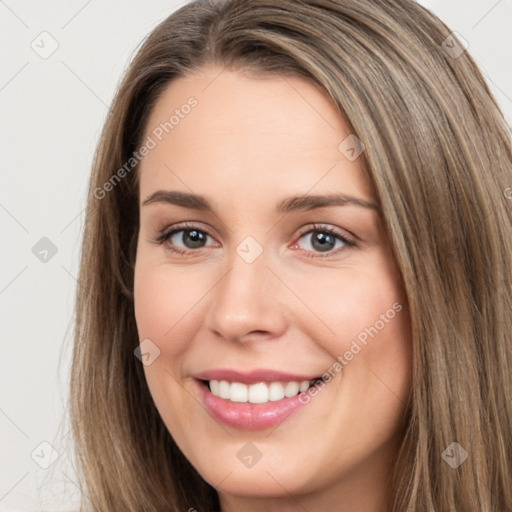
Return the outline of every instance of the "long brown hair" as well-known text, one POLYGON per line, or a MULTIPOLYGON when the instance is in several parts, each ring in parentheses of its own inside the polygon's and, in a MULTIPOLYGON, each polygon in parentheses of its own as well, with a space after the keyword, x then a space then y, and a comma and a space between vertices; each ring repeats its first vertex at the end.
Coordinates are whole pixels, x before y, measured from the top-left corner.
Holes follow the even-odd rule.
POLYGON ((219 511, 217 491, 202 479, 176 446, 152 402, 141 363, 133 354, 139 343, 133 309, 133 281, 138 225, 137 151, 152 107, 168 83, 207 63, 262 74, 300 77, 324 89, 366 148, 362 156, 376 192, 394 256, 401 273, 410 310, 413 350, 413 383, 402 442, 394 468, 389 510, 396 512, 435 512, 461 509, 467 512, 512 512, 512 154, 509 129, 473 60, 441 21, 411 0, 197 0, 183 6, 159 25, 142 44, 117 91, 96 152, 90 184, 77 297, 70 405, 78 471, 85 496, 83 510, 114 511, 188 511, 192 504, 197 511, 219 511), (455 469, 446 459, 462 453, 455 442, 467 452, 468 458, 455 469))

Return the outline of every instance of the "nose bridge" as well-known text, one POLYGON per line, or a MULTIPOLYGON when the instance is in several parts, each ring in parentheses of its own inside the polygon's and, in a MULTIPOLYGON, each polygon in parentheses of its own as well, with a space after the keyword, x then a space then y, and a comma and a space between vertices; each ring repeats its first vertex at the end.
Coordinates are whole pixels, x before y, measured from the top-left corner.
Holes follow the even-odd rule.
POLYGON ((214 297, 211 303, 207 321, 209 329, 226 339, 241 341, 245 340, 248 335, 256 331, 261 335, 272 337, 280 334, 286 327, 286 320, 282 305, 279 301, 280 294, 278 290, 279 282, 268 268, 268 255, 260 244, 250 237, 246 237, 229 256, 228 267, 228 272, 215 288, 214 297))

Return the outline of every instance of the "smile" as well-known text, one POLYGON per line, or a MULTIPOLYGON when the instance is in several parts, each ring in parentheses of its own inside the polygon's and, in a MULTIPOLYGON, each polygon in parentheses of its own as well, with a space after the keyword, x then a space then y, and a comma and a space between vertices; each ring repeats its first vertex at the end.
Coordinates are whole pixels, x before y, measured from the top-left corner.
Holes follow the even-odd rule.
POLYGON ((301 375, 294 375, 271 371, 254 371, 247 373, 231 370, 212 370, 194 376, 203 403, 210 416, 216 420, 230 426, 243 429, 263 429, 278 425, 311 400, 301 399, 320 378, 301 375))
POLYGON ((210 380, 208 383, 209 389, 214 396, 233 402, 244 403, 260 404, 282 400, 284 398, 290 398, 308 390, 315 381, 311 380, 283 382, 274 382, 268 383, 262 382, 249 385, 238 382, 231 382, 224 380, 210 380))

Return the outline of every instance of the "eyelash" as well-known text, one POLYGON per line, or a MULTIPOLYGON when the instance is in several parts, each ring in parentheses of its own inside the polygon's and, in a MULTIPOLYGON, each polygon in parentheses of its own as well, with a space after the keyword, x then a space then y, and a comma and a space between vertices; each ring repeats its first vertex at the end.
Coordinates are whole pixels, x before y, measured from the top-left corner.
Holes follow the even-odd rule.
MULTIPOLYGON (((313 224, 312 226, 308 226, 302 230, 297 239, 298 242, 304 235, 309 233, 318 232, 332 235, 342 241, 346 247, 356 247, 355 241, 340 232, 334 228, 320 224, 313 224)), ((212 238, 205 230, 201 229, 196 225, 189 223, 184 223, 177 226, 173 226, 172 229, 166 228, 160 231, 158 235, 149 241, 158 245, 162 245, 168 241, 173 235, 182 231, 191 231, 195 230, 205 234, 212 238)), ((174 253, 184 256, 193 256, 193 253, 199 252, 202 248, 186 250, 167 245, 166 249, 174 253)), ((341 247, 336 250, 329 251, 324 254, 319 253, 311 257, 318 258, 326 258, 337 254, 345 248, 341 247)), ((314 251, 301 250, 308 253, 314 251)))

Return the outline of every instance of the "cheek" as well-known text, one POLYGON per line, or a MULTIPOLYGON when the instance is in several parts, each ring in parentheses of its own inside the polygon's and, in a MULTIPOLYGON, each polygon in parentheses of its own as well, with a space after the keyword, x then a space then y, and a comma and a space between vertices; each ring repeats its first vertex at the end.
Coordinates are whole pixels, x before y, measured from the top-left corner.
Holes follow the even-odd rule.
POLYGON ((194 276, 180 268, 170 270, 169 266, 162 264, 154 266, 142 263, 136 267, 134 288, 135 304, 135 316, 140 339, 148 338, 155 342, 172 360, 181 353, 186 345, 185 341, 191 338, 182 330, 199 328, 198 321, 192 321, 198 310, 198 306, 207 289, 208 281, 205 276, 194 274, 194 276))
POLYGON ((362 346, 378 336, 384 337, 392 331, 401 337, 407 333, 402 332, 405 308, 404 297, 397 276, 387 268, 380 269, 378 265, 373 264, 370 271, 352 268, 345 269, 337 274, 334 272, 300 280, 295 288, 297 294, 309 308, 310 312, 307 316, 310 329, 304 323, 303 328, 310 331, 311 338, 322 344, 333 355, 342 353, 349 348, 353 340, 358 340, 362 346))
POLYGON ((153 363, 144 367, 145 376, 152 396, 160 415, 173 435, 180 439, 186 449, 186 432, 197 428, 197 424, 204 420, 204 410, 197 405, 183 389, 181 379, 191 339, 195 337, 197 330, 200 326, 199 311, 199 304, 206 291, 206 280, 194 279, 186 272, 179 268, 172 269, 166 264, 157 265, 144 261, 141 257, 136 267, 134 289, 136 322, 140 341, 148 338, 157 345, 160 351, 160 357, 156 358, 153 363), (188 416, 181 413, 185 410, 189 411, 188 416))
POLYGON ((304 280, 304 284, 297 288, 297 293, 310 308, 311 312, 299 327, 336 361, 343 365, 342 378, 338 378, 341 368, 330 367, 336 387, 340 387, 340 398, 347 410, 360 410, 363 416, 375 414, 378 410, 381 418, 391 422, 397 418, 410 389, 412 366, 412 348, 407 303, 401 287, 399 277, 387 261, 377 260, 367 267, 372 270, 350 269, 337 275, 335 279, 329 276, 304 280))

